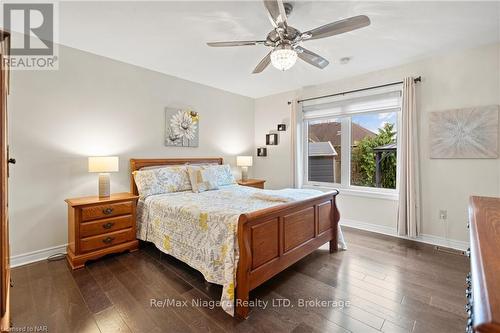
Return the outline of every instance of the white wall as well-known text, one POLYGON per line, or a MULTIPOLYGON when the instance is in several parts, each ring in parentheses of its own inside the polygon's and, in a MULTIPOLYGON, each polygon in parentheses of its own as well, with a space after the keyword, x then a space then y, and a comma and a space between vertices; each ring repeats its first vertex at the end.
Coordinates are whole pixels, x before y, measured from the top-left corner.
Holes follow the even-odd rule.
MULTIPOLYGON (((388 83, 400 81, 406 76, 422 76, 422 81, 417 87, 420 139, 420 155, 422 180, 422 233, 462 241, 468 241, 466 225, 468 197, 473 194, 496 196, 500 195, 500 159, 472 160, 429 159, 428 117, 430 112, 457 108, 496 104, 500 104, 500 43, 446 55, 439 55, 426 60, 312 87, 307 87, 299 91, 270 96, 255 100, 255 135, 256 145, 262 144, 264 131, 275 128, 278 120, 290 121, 290 109, 286 102, 294 96, 305 98, 388 83), (439 209, 448 209, 448 226, 438 218, 439 209)), ((397 210, 397 201, 356 197, 343 194, 339 199, 342 218, 391 228, 396 228, 397 210)), ((269 180, 270 187, 277 188, 291 185, 290 150, 290 130, 282 134, 280 146, 271 148, 267 158, 255 158, 254 176, 269 180)))
POLYGON ((97 192, 97 175, 87 173, 87 155, 118 155, 120 159, 120 172, 111 175, 112 192, 129 191, 129 157, 224 157, 227 162, 234 164, 236 154, 252 154, 254 146, 254 100, 241 96, 62 46, 59 55, 60 62, 58 71, 13 71, 9 103, 11 156, 17 158, 17 164, 11 168, 10 189, 10 236, 13 256, 64 244, 67 242, 67 212, 64 199, 75 196, 92 195, 97 192), (200 113, 200 148, 171 148, 163 146, 164 122, 164 110, 165 106, 180 107, 191 107, 200 113))

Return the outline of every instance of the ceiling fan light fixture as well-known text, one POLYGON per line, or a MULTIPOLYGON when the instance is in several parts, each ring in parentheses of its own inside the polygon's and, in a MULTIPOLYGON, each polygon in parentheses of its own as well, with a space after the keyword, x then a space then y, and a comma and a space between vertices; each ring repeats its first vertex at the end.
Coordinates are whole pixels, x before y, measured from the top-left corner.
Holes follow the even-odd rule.
POLYGON ((296 62, 297 58, 297 52, 289 45, 283 45, 275 48, 272 52, 270 56, 272 65, 276 68, 282 71, 285 71, 293 67, 296 62))
MULTIPOLYGON (((257 65, 252 72, 252 74, 262 73, 270 64, 281 71, 285 71, 293 67, 298 58, 307 63, 319 69, 323 69, 329 65, 329 61, 321 56, 299 45, 302 42, 330 37, 338 35, 365 27, 370 25, 371 21, 367 15, 359 15, 326 24, 303 33, 289 24, 287 19, 293 9, 293 5, 287 0, 262 0, 274 30, 269 32, 265 40, 250 40, 222 42, 210 42, 206 44, 211 47, 224 47, 258 45, 262 45, 272 48, 257 65)), ((345 63, 349 61, 348 58, 340 62, 345 63)))

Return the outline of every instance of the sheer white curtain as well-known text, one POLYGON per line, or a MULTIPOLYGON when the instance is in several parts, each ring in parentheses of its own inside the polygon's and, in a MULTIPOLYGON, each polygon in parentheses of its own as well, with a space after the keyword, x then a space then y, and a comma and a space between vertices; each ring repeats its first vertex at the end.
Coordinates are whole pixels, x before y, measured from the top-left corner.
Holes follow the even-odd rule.
POLYGON ((401 146, 399 193, 399 201, 397 231, 399 236, 417 237, 420 232, 420 205, 419 166, 417 125, 417 115, 415 86, 414 77, 406 77, 403 83, 402 110, 402 121, 400 134, 401 146))

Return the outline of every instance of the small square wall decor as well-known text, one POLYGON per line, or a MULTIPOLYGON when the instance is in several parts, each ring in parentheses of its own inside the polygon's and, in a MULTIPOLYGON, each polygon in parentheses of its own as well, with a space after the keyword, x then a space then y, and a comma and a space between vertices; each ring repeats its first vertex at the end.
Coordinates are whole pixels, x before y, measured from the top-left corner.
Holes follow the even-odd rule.
POLYGON ((274 133, 270 133, 272 134, 266 134, 266 145, 278 145, 278 134, 274 133))
POLYGON ((278 124, 277 126, 277 130, 280 131, 286 131, 286 124, 278 124))
POLYGON ((259 147, 258 149, 257 147, 257 156, 259 157, 263 157, 267 156, 267 148, 263 147, 259 147))
POLYGON ((430 158, 467 159, 498 158, 499 105, 487 106, 457 109, 430 113, 429 123, 430 137, 430 158))
POLYGON ((165 146, 188 147, 198 147, 199 143, 199 113, 189 109, 183 109, 165 108, 165 146))

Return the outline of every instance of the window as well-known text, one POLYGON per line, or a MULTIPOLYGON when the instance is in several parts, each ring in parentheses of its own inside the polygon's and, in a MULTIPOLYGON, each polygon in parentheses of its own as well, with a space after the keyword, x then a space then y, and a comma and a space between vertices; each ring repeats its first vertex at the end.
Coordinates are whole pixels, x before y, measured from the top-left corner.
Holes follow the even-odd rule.
POLYGON ((320 103, 303 104, 304 122, 305 184, 320 185, 379 192, 395 192, 397 188, 398 176, 398 125, 401 112, 401 93, 399 89, 386 92, 380 92, 353 98, 344 98, 340 100, 331 99, 320 103))

